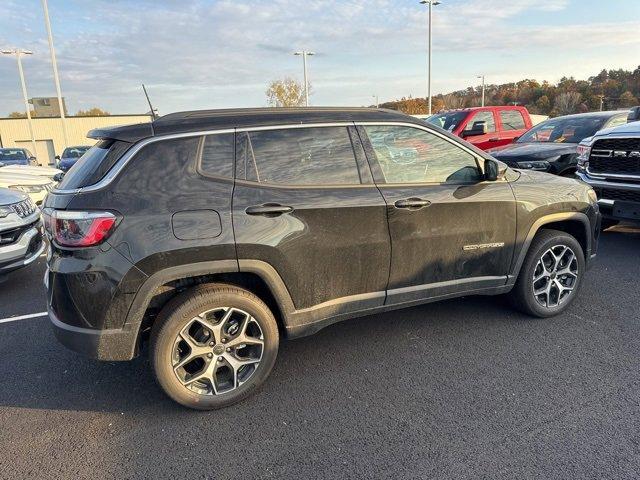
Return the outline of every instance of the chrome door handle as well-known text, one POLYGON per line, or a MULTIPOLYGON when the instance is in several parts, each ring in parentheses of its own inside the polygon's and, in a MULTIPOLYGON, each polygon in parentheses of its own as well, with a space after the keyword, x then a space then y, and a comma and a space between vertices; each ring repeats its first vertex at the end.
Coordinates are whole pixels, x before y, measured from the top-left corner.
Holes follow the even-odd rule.
POLYGON ((273 203, 263 204, 263 205, 247 207, 245 211, 248 215, 261 215, 271 217, 273 217, 292 212, 294 207, 289 206, 285 206, 278 204, 273 203))
POLYGON ((409 198, 407 199, 399 200, 394 203, 394 207, 401 209, 406 209, 417 210, 431 205, 431 202, 429 200, 425 200, 418 198, 409 198))

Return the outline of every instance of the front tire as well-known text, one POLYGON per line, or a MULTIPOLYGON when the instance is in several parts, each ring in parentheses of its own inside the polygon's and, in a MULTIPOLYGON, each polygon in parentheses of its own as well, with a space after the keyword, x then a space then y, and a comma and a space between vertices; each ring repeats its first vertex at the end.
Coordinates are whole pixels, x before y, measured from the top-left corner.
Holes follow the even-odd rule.
POLYGON ((157 381, 166 394, 177 402, 187 407, 200 410, 208 410, 226 407, 242 400, 256 392, 268 376, 276 360, 279 342, 279 335, 276 321, 271 311, 258 297, 246 290, 231 285, 201 285, 175 296, 162 310, 152 329, 151 340, 151 360, 157 381))
POLYGON ((511 296, 514 306, 525 313, 542 318, 558 315, 567 309, 575 299, 580 288, 585 270, 585 263, 583 250, 578 241, 572 236, 562 231, 550 230, 542 230, 536 236, 531 244, 511 296))

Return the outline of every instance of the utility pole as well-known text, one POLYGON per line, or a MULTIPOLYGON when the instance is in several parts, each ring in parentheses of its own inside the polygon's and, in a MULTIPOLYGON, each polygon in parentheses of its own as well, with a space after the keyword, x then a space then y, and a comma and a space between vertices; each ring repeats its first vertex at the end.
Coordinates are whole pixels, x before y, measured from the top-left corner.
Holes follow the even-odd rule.
POLYGON ((484 107, 485 105, 485 76, 483 75, 476 77, 482 80, 482 89, 481 106, 484 107))
POLYGON ((309 107, 309 85, 308 81, 307 60, 307 56, 312 56, 316 53, 303 50, 293 54, 297 56, 302 56, 303 60, 303 64, 304 86, 305 102, 305 106, 309 107))
POLYGON ((431 84, 432 62, 432 7, 441 4, 441 2, 437 0, 421 0, 420 3, 423 4, 428 5, 428 66, 427 85, 428 107, 428 114, 431 115, 432 113, 432 105, 431 84))
POLYGON ((22 55, 32 55, 33 51, 18 49, 4 50, 0 51, 1 54, 10 55, 15 55, 17 60, 23 98, 28 122, 28 126, 32 147, 32 154, 36 156, 36 145, 34 132, 32 123, 32 119, 29 106, 25 79, 22 64, 22 55))
POLYGON ((47 30, 51 59, 55 84, 63 132, 64 142, 64 148, 68 148, 68 136, 67 132, 64 108, 62 98, 55 51, 54 47, 47 3, 47 0, 42 0, 42 4, 44 12, 46 30, 47 30))

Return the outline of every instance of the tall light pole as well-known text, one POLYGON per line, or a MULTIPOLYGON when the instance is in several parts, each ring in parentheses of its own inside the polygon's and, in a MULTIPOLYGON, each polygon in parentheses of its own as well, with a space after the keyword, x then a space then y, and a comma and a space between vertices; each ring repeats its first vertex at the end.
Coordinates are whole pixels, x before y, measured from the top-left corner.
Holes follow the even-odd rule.
POLYGON ((484 107, 485 105, 485 76, 483 75, 479 75, 481 76, 477 76, 477 78, 482 80, 482 89, 481 106, 484 107))
POLYGON ((19 73, 22 91, 25 108, 28 122, 28 126, 32 147, 32 154, 36 156, 36 144, 29 106, 25 80, 22 64, 22 55, 32 55, 33 51, 18 49, 13 49, 1 50, 0 54, 9 55, 16 55, 19 73))
POLYGON ((376 108, 379 108, 379 96, 376 94, 374 94, 373 97, 375 100, 376 108))
POLYGON ((47 0, 42 0, 42 4, 44 12, 45 24, 47 32, 54 78, 56 89, 61 121, 62 125, 64 141, 64 148, 68 148, 68 136, 66 126, 65 116, 59 78, 56 58, 48 10, 47 0))
POLYGON ((316 53, 303 50, 293 54, 297 56, 302 56, 303 60, 304 85, 305 101, 305 106, 309 107, 309 85, 308 81, 307 60, 307 56, 312 56, 316 53))
POLYGON ((432 106, 431 83, 432 61, 432 7, 440 4, 441 2, 437 0, 421 0, 420 3, 428 5, 428 71, 427 84, 428 106, 428 114, 431 115, 432 113, 432 106))

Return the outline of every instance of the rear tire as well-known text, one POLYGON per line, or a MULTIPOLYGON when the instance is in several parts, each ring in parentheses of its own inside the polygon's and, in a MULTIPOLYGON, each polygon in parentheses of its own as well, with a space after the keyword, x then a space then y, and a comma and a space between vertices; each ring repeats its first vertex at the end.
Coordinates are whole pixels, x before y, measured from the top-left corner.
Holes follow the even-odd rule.
POLYGON ((279 342, 279 334, 276 321, 271 311, 257 296, 246 290, 230 285, 215 284, 197 286, 176 296, 163 308, 152 329, 150 352, 153 369, 158 383, 169 397, 187 407, 200 410, 209 410, 229 406, 255 393, 268 377, 276 360, 279 342))
POLYGON ((585 270, 585 263, 583 250, 578 241, 572 236, 564 232, 555 230, 542 230, 536 236, 532 242, 521 269, 515 286, 510 295, 513 305, 518 309, 530 315, 542 318, 558 315, 567 309, 575 299, 579 291, 585 270))

